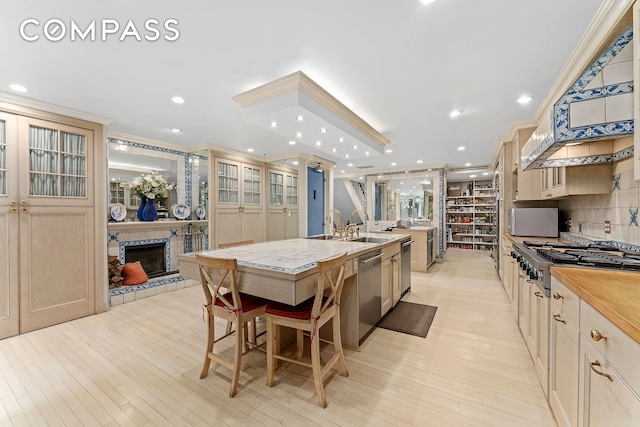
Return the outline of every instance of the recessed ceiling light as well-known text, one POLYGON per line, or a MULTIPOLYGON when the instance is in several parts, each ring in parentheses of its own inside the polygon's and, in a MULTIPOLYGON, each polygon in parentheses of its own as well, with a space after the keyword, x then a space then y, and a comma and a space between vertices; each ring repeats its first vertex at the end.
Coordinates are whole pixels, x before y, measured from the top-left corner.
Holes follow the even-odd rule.
POLYGON ((177 128, 171 128, 170 130, 175 133, 180 133, 181 131, 181 129, 177 128))
POLYGON ((291 145, 295 145, 296 143, 296 141, 292 140, 290 140, 289 143, 291 145))
POLYGON ((342 137, 340 137, 339 140, 339 142, 344 142, 344 138, 342 137))
POLYGON ((483 175, 486 176, 490 174, 488 172, 484 172, 483 175))
POLYGON ((337 152, 337 150, 338 149, 334 148, 333 147, 332 152, 336 153, 334 152, 337 152))
POLYGON ((465 163, 465 167, 467 167, 471 166, 471 163, 465 163))
POLYGON ((345 158, 349 158, 349 154, 345 154, 345 158))
POLYGON ((348 166, 351 167, 353 166, 353 163, 348 163, 348 166))
POLYGON ((453 118, 457 117, 462 114, 462 111, 460 110, 454 110, 449 113, 450 117, 453 118))
POLYGON ((382 175, 378 175, 378 178, 382 178, 383 176, 382 175))
POLYGON ((396 164, 397 163, 393 162, 392 161, 391 166, 396 166, 396 164))
POLYGON ((17 84, 11 84, 9 87, 13 90, 19 92, 27 92, 28 90, 27 88, 21 85, 17 84))
POLYGON ((520 104, 525 104, 529 103, 532 99, 532 97, 528 95, 523 95, 517 99, 517 102, 520 104))
POLYGON ((391 149, 386 149, 385 152, 387 153, 391 153, 394 151, 391 149))
POLYGON ((316 145, 319 146, 321 145, 321 141, 319 139, 317 142, 316 140, 316 145))
POLYGON ((321 128, 321 133, 326 133, 327 131, 327 129, 325 128, 321 128))
POLYGON ((175 103, 179 104, 183 104, 185 102, 183 98, 178 96, 175 96, 170 99, 175 103))
POLYGON ((248 148, 247 151, 250 152, 254 152, 254 149, 252 148, 248 148))
POLYGON ((298 165, 300 163, 297 161, 293 161, 294 166, 295 165, 298 165))
POLYGON ((296 135, 299 139, 300 138, 302 137, 302 133, 301 132, 297 132, 296 135))
POLYGON ((340 173, 345 173, 345 170, 341 170, 340 173))
POLYGON ((417 160, 418 165, 419 164, 423 163, 423 160, 417 160))
POLYGON ((368 152, 365 152, 365 155, 368 156, 370 155, 370 152, 366 151, 368 152))
POLYGON ((272 121, 270 124, 270 126, 274 128, 278 126, 278 123, 276 121, 272 121))
POLYGON ((471 178, 475 178, 478 176, 474 174, 472 174, 468 176, 471 178))
POLYGON ((466 149, 466 147, 462 146, 461 146, 457 147, 458 152, 459 151, 462 151, 466 149))
POLYGON ((361 176, 360 175, 359 179, 362 180, 365 178, 361 176))
POLYGON ((400 182, 401 185, 404 185, 404 182, 400 182))
POLYGON ((303 121, 304 120, 304 116, 300 115, 299 115, 295 118, 299 121, 303 121))
POLYGON ((435 0, 420 0, 421 3, 425 5, 435 2, 435 0))
POLYGON ((359 146, 355 145, 353 147, 354 150, 358 149, 358 147, 359 146))

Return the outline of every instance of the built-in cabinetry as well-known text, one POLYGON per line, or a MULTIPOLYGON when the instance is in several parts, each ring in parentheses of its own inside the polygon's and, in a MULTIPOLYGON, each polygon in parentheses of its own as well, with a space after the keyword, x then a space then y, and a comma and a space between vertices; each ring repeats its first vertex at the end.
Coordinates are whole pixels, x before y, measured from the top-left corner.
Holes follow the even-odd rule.
POLYGON ((519 201, 540 200, 541 186, 540 171, 536 170, 529 170, 525 171, 521 170, 521 161, 520 157, 521 149, 529 139, 536 128, 532 127, 518 130, 511 144, 512 162, 512 177, 511 196, 513 202, 519 201))
POLYGON ((267 215, 267 240, 277 240, 294 238, 299 237, 299 216, 298 193, 298 178, 297 173, 268 169, 268 187, 269 193, 267 215))
POLYGON ((215 247, 222 243, 250 240, 260 242, 264 240, 264 206, 262 196, 263 192, 264 168, 260 165, 224 159, 216 158, 214 164, 215 187, 214 192, 215 202, 214 206, 215 214, 214 226, 215 230, 215 247))
POLYGON ((434 246, 437 239, 437 228, 433 227, 413 227, 408 229, 402 229, 394 228, 392 232, 398 234, 407 234, 411 235, 412 244, 411 245, 411 271, 427 272, 428 267, 434 262, 433 254, 435 249, 434 246))
POLYGON ((623 332, 586 302, 552 276, 551 280, 552 298, 550 317, 551 326, 550 371, 550 405, 560 426, 640 426, 640 345, 623 332))
POLYGON ((399 242, 384 248, 382 259, 381 300, 381 315, 384 316, 399 300, 401 295, 400 282, 400 253, 401 247, 399 242))
POLYGON ((555 168, 549 168, 540 170, 541 178, 541 200, 558 198, 576 195, 599 194, 611 193, 612 186, 613 164, 600 164, 598 165, 591 165, 555 168))
POLYGON ((503 270, 502 282, 513 312, 514 318, 518 323, 519 315, 518 307, 519 301, 518 290, 519 292, 518 283, 519 267, 517 261, 511 256, 511 252, 513 251, 511 242, 507 239, 503 239, 502 246, 501 260, 502 272, 503 270))
POLYGON ((468 249, 491 250, 496 241, 496 199, 492 181, 473 181, 465 182, 451 183, 448 189, 447 198, 447 246, 468 249))
POLYGON ((105 242, 96 237, 96 190, 94 178, 98 158, 102 159, 101 150, 95 150, 95 144, 101 144, 103 137, 103 125, 20 108, 18 114, 0 111, 0 338, 25 332, 95 313, 95 286, 105 282, 96 280, 96 253, 102 253, 95 246, 105 242))

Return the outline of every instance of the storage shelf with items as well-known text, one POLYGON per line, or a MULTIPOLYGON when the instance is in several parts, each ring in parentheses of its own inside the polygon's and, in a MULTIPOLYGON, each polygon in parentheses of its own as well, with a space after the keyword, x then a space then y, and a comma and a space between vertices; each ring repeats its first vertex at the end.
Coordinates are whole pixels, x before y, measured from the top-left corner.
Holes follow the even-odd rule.
POLYGON ((447 194, 446 216, 447 236, 447 246, 464 249, 487 250, 492 250, 496 240, 496 218, 495 203, 496 197, 491 181, 469 181, 452 183, 449 187, 447 194))

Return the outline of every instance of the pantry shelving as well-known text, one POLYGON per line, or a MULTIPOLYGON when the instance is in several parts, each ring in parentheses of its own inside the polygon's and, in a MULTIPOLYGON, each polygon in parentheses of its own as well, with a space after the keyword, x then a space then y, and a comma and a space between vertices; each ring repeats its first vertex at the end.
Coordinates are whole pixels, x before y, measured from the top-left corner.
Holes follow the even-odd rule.
POLYGON ((496 224, 495 193, 491 180, 483 181, 467 181, 450 183, 447 193, 446 218, 447 234, 447 246, 465 249, 482 250, 491 251, 496 241, 496 224))

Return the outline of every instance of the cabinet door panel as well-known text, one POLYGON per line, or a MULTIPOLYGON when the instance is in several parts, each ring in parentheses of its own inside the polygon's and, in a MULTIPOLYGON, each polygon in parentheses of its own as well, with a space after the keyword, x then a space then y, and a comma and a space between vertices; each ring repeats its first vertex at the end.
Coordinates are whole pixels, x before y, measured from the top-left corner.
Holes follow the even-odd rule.
POLYGON ((242 224, 241 214, 238 209, 222 209, 218 208, 215 212, 215 233, 216 247, 222 243, 230 243, 245 240, 247 240, 242 238, 242 232, 241 228, 242 224))
POLYGON ((576 363, 579 357, 579 332, 555 304, 551 304, 550 317, 551 342, 550 361, 550 381, 549 400, 559 426, 573 427, 577 426, 578 410, 578 370, 576 363))
POLYGON ((285 214, 285 236, 284 238, 288 239, 295 238, 299 237, 299 210, 289 210, 289 208, 285 214))
POLYGON ((19 235, 18 230, 19 209, 17 193, 18 189, 18 171, 16 167, 17 161, 17 144, 16 117, 5 113, 0 113, 0 339, 19 334, 18 291, 19 287, 18 268, 19 235))
POLYGON ((581 345, 580 370, 580 425, 586 427, 612 426, 621 427, 635 427, 640 425, 640 400, 628 387, 606 361, 591 345, 586 339, 582 338, 581 345))
POLYGON ((29 206, 26 212, 20 212, 21 255, 20 266, 20 329, 21 333, 85 316, 94 313, 94 234, 93 208, 73 207, 37 207, 29 206))
POLYGON ((256 243, 263 241, 263 210, 245 210, 241 216, 241 234, 242 240, 252 240, 256 243))
POLYGON ((381 315, 384 316, 390 309, 392 305, 391 273, 392 269, 392 261, 390 257, 382 262, 381 272, 381 315))
POLYGON ((285 219, 286 213, 282 207, 278 209, 269 209, 267 212, 268 220, 267 241, 280 240, 285 239, 286 232, 285 229, 285 219))

